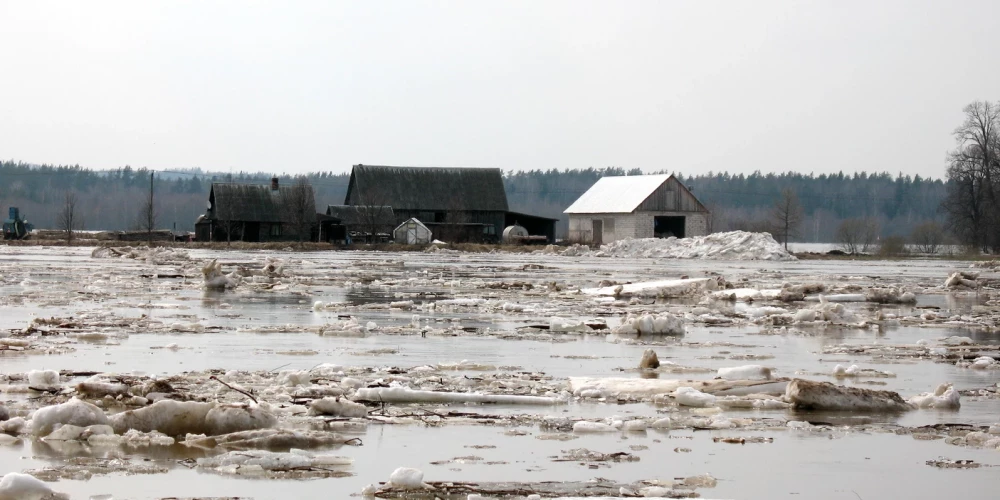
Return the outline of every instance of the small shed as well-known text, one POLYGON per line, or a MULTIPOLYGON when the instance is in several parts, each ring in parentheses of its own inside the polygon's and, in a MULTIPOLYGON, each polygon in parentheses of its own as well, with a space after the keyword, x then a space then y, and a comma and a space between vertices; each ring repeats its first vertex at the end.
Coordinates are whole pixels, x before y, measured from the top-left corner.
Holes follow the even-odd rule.
POLYGON ((430 229, 419 220, 415 218, 410 218, 395 228, 393 233, 395 242, 401 244, 426 244, 432 242, 432 234, 430 229))
POLYGON ((196 238, 200 241, 244 241, 248 242, 293 241, 299 238, 301 231, 304 240, 309 240, 316 222, 315 200, 312 188, 308 186, 279 186, 279 178, 274 177, 269 185, 240 184, 236 183, 213 183, 210 188, 206 213, 196 221, 196 238))
POLYGON ((675 237, 682 238, 707 234, 709 211, 690 191, 672 175, 604 176, 563 212, 569 215, 569 241, 599 245, 627 238, 658 238, 675 237))

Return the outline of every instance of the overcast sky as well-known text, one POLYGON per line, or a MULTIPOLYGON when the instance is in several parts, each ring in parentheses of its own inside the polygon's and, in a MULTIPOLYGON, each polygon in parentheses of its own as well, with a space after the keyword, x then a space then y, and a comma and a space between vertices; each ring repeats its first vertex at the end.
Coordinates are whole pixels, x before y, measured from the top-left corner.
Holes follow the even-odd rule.
POLYGON ((1000 2, 993 0, 947 2, 938 0, 790 2, 766 1, 519 1, 391 2, 277 1, 61 2, 0 0, 0 158, 110 168, 127 164, 158 169, 193 167, 273 172, 346 171, 354 164, 497 167, 516 170, 615 166, 696 174, 710 170, 783 172, 889 171, 942 178, 952 130, 962 121, 962 107, 976 99, 1000 100, 1000 2))

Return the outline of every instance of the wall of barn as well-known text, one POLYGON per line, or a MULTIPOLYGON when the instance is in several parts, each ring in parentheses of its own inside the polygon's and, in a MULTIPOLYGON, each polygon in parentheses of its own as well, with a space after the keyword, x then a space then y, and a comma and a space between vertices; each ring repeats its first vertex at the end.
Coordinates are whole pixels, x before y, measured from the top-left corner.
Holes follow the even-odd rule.
POLYGON ((569 220, 568 241, 591 244, 595 241, 593 231, 593 220, 599 220, 603 221, 602 243, 605 244, 622 239, 631 238, 654 238, 654 216, 685 216, 685 237, 701 236, 707 234, 708 222, 708 212, 651 211, 626 214, 571 214, 569 220))

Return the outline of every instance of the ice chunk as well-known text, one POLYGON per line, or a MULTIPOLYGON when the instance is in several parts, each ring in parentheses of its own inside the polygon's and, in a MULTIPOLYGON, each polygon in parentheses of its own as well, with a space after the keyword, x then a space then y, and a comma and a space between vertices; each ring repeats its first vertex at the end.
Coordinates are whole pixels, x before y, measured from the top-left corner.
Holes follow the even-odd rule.
POLYGON ((657 356, 655 351, 652 349, 646 349, 643 353, 639 366, 640 369, 654 369, 659 367, 660 363, 657 356))
POLYGON ((898 288, 894 287, 887 287, 885 288, 872 288, 866 291, 865 297, 868 302, 891 304, 909 304, 916 303, 916 296, 910 292, 905 292, 898 288))
POLYGON ((677 297, 700 294, 706 291, 716 290, 719 286, 719 281, 714 278, 695 278, 687 279, 661 280, 595 288, 581 289, 582 293, 590 295, 618 297, 677 297))
POLYGON ((54 370, 32 370, 27 373, 28 382, 30 387, 49 388, 59 386, 60 382, 59 372, 54 370))
POLYGON ((988 356, 982 356, 975 359, 969 367, 973 369, 985 370, 988 369, 1000 368, 1000 363, 996 362, 998 361, 992 357, 988 356))
POLYGON ((854 376, 859 372, 859 367, 856 365, 852 365, 849 367, 845 367, 841 364, 837 364, 834 368, 833 372, 834 376, 840 378, 854 376))
POLYGON ((638 420, 629 420, 624 422, 623 429, 627 432, 645 432, 648 426, 645 420, 638 420))
POLYGON ((582 333, 592 330, 584 324, 581 320, 573 319, 568 319, 557 317, 552 317, 549 321, 549 331, 554 332, 573 332, 582 333))
POLYGON ((717 373, 718 377, 727 380, 771 380, 772 373, 770 368, 759 365, 745 365, 736 367, 720 368, 717 373))
POLYGON ((260 404, 231 404, 217 405, 209 410, 205 417, 205 433, 209 435, 227 434, 235 432, 268 428, 277 425, 277 419, 265 402, 260 404))
POLYGON ((15 417, 8 420, 0 422, 0 433, 15 435, 20 434, 28 425, 27 421, 21 417, 15 417))
POLYGON ((212 289, 224 289, 233 288, 238 285, 240 278, 235 272, 227 275, 222 272, 221 265, 216 259, 211 261, 210 263, 203 267, 202 271, 204 278, 204 287, 212 289))
POLYGON ((400 467, 393 471, 389 479, 389 485, 394 488, 403 489, 422 489, 428 486, 423 483, 424 473, 419 469, 404 467, 400 467))
POLYGON ((716 399, 715 395, 707 394, 690 387, 679 387, 674 393, 674 397, 679 405, 693 407, 710 407, 715 405, 716 399))
POLYGON ((14 472, 4 475, 0 483, 0 500, 38 500, 58 498, 69 498, 67 495, 57 494, 46 484, 33 476, 14 472))
POLYGON ((75 389, 79 395, 93 399, 103 398, 105 396, 109 396, 116 397, 120 395, 125 396, 129 396, 129 387, 123 384, 106 383, 85 381, 77 384, 75 389))
POLYGON ((806 409, 823 410, 864 411, 876 412, 881 411, 904 411, 912 409, 897 393, 889 391, 883 391, 852 387, 839 386, 826 382, 816 382, 800 379, 794 379, 787 385, 785 399, 796 407, 806 409))
POLYGON ((169 436, 176 436, 190 434, 208 434, 206 419, 209 412, 215 407, 215 403, 189 402, 182 402, 171 400, 161 400, 149 406, 112 415, 110 422, 116 433, 122 434, 131 429, 146 432, 158 431, 169 436))
POLYGON ((97 424, 108 424, 109 420, 102 410, 91 404, 74 397, 65 403, 44 407, 35 411, 32 417, 32 434, 39 437, 47 436, 59 425, 74 425, 80 427, 84 427, 97 424))
POLYGON ((577 433, 594 433, 617 432, 618 430, 611 425, 603 423, 584 421, 578 421, 573 424, 573 431, 577 433))
POLYGON ((327 397, 322 399, 312 401, 309 407, 311 415, 328 415, 353 418, 360 418, 368 415, 368 411, 366 406, 340 397, 335 398, 327 397))
POLYGON ((978 273, 960 271, 951 274, 945 282, 945 288, 956 289, 962 288, 975 289, 978 287, 978 273))
POLYGON ((638 316, 627 316, 622 323, 613 329, 611 333, 622 335, 683 335, 685 331, 682 319, 669 313, 661 313, 656 315, 646 314, 638 316))
POLYGON ((379 401, 389 403, 477 403, 510 404, 546 405, 558 404, 564 401, 556 398, 533 396, 481 394, 474 393, 442 392, 415 390, 402 387, 368 388, 358 389, 354 396, 355 401, 379 401))
POLYGON ((948 383, 942 383, 937 387, 933 393, 924 393, 910 398, 909 403, 918 408, 955 409, 959 409, 961 405, 960 400, 960 394, 948 383))

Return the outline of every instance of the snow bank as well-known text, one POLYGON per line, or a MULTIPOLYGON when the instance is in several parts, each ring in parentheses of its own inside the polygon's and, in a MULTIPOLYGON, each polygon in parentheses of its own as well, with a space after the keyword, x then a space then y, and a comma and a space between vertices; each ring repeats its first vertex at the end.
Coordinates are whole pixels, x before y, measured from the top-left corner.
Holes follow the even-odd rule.
POLYGON ((884 391, 853 387, 837 386, 828 382, 817 382, 800 379, 794 379, 787 385, 785 399, 797 408, 817 410, 862 411, 905 411, 913 408, 896 393, 891 391, 884 391))
POLYGON ((60 425, 72 425, 80 427, 85 427, 93 425, 109 425, 109 419, 99 407, 74 397, 65 403, 43 407, 34 412, 31 419, 33 435, 40 437, 46 436, 52 432, 60 425))
POLYGON ((598 252, 591 252, 591 255, 625 258, 695 259, 792 261, 797 259, 785 250, 769 233, 753 233, 742 231, 732 231, 682 239, 672 238, 651 238, 619 240, 601 247, 598 252))

